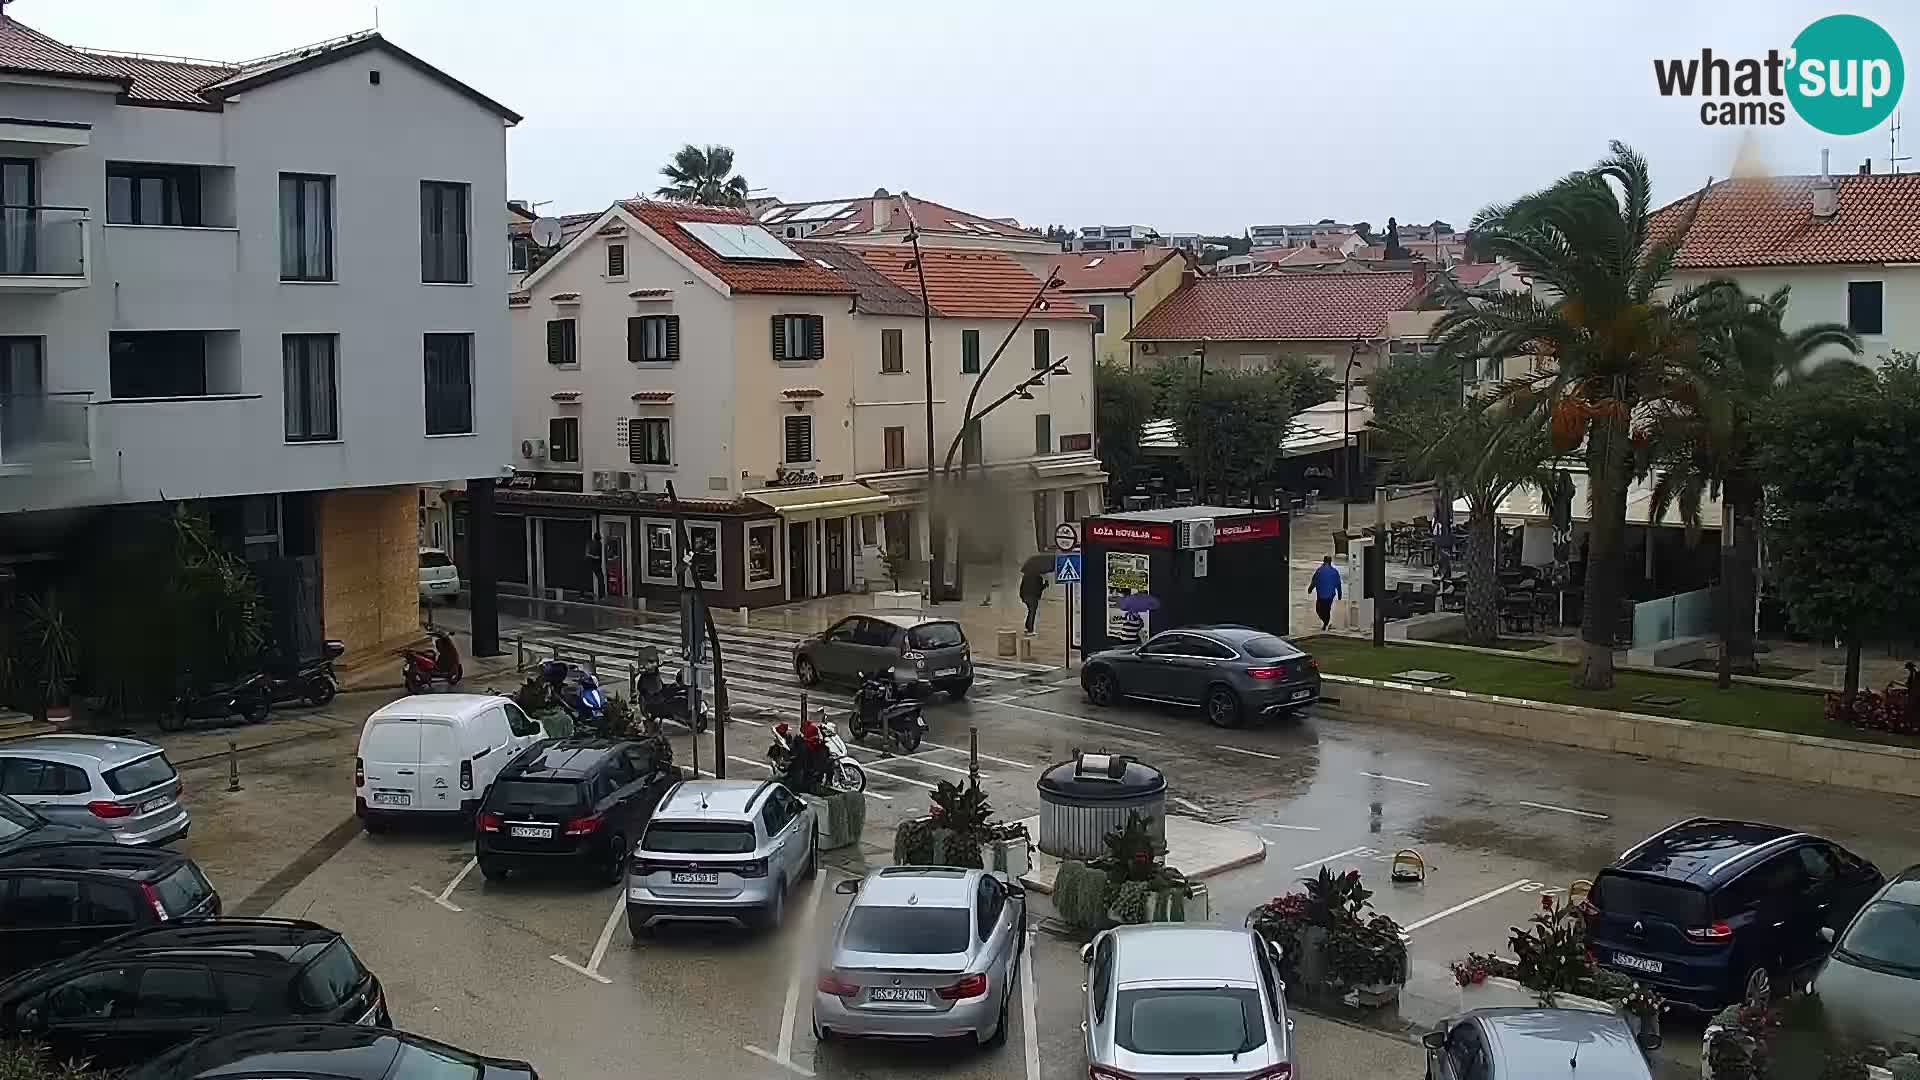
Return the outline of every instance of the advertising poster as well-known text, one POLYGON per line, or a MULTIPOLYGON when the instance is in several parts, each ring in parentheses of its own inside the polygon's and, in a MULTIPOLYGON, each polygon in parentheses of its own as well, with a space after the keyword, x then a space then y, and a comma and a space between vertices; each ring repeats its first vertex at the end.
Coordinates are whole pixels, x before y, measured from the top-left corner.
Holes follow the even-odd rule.
POLYGON ((1146 554, 1109 551, 1106 555, 1106 634, 1115 643, 1136 644, 1144 640, 1146 633, 1146 614, 1122 610, 1121 601, 1129 595, 1149 592, 1150 556, 1146 554))

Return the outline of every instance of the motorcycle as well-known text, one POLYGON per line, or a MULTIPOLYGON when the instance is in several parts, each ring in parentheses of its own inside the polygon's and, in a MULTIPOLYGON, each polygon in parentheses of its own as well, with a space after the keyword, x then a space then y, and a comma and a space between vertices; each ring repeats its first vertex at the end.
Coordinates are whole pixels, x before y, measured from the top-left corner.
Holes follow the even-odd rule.
POLYGON ((645 716, 656 723, 672 720, 697 732, 705 732, 707 725, 707 711, 702 709, 699 716, 690 718, 689 689, 678 670, 672 683, 666 683, 661 676, 658 649, 648 646, 638 652, 639 669, 635 681, 635 696, 645 716))
POLYGON ((849 727, 855 741, 864 741, 868 733, 874 733, 890 736, 903 753, 914 753, 928 727, 919 700, 902 699, 896 679, 890 669, 877 672, 862 673, 849 720, 849 727))
POLYGON ((333 638, 323 642, 323 656, 307 659, 295 664, 270 667, 266 674, 268 698, 272 704, 294 701, 301 701, 316 707, 329 703, 339 691, 333 661, 346 651, 345 643, 333 638))
POLYGON ((263 723, 269 716, 271 703, 266 674, 255 674, 229 683, 206 689, 194 690, 190 677, 182 685, 174 700, 172 709, 158 718, 159 727, 165 731, 184 730, 194 720, 239 718, 240 722, 251 724, 263 723))
MULTIPOLYGON (((824 786, 833 791, 844 792, 865 792, 868 778, 859 762, 851 757, 847 745, 834 724, 826 722, 819 724, 824 762, 824 786)), ((767 759, 774 776, 785 780, 794 790, 807 791, 814 788, 813 777, 794 775, 804 753, 802 738, 790 731, 787 724, 781 723, 775 726, 774 739, 767 752, 767 759)))
POLYGON ((547 685, 549 698, 559 704, 579 726, 597 729, 603 724, 606 698, 594 674, 556 658, 541 662, 542 676, 547 685))
POLYGON ((437 682, 443 682, 450 688, 458 686, 464 676, 458 652, 446 631, 436 631, 433 635, 436 649, 432 652, 413 649, 401 649, 397 654, 403 658, 403 680, 409 693, 419 693, 431 688, 437 682))

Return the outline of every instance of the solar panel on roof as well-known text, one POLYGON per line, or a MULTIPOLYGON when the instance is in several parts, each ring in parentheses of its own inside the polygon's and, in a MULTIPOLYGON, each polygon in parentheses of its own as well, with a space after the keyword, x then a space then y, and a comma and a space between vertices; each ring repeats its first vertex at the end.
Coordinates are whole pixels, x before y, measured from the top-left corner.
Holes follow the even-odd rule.
POLYGON ((838 202, 804 207, 794 210, 793 217, 797 220, 816 220, 830 218, 849 208, 849 204, 845 202, 838 202))
POLYGON ((710 250, 724 259, 735 260, 755 259, 800 262, 805 260, 760 226, 704 222, 681 222, 681 227, 710 250))

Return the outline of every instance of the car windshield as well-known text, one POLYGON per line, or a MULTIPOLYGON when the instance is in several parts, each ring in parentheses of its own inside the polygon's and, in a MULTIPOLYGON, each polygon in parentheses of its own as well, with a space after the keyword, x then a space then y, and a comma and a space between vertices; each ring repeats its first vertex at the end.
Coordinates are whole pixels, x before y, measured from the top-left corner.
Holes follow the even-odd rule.
POLYGON ((104 777, 109 788, 116 794, 123 795, 146 790, 175 778, 175 771, 162 753, 150 756, 105 772, 104 777))
POLYGON ((1283 658, 1292 657, 1300 653, 1299 649, 1280 638, 1270 635, 1259 635, 1247 639, 1241 643, 1241 649, 1250 656, 1261 659, 1283 658))
POLYGON ((419 558, 421 568, 442 568, 452 566, 452 561, 447 554, 440 552, 421 552, 419 558))
POLYGON ((1122 990, 1117 998, 1115 1042, 1133 1053, 1169 1055, 1202 1055, 1243 1053, 1262 1046, 1267 1040, 1257 991, 1249 988, 1212 987, 1187 989, 1165 988, 1122 990))
POLYGON ((544 781, 520 779, 516 780, 500 780, 495 785, 488 804, 497 806, 569 808, 581 805, 583 801, 579 783, 572 781, 544 781))
POLYGON ((950 622, 934 622, 915 627, 910 631, 910 644, 917 649, 931 649, 953 647, 965 644, 965 638, 958 624, 950 622))
POLYGON ((755 849, 755 834, 751 825, 742 823, 718 823, 691 821, 656 821, 648 826, 642 844, 644 851, 680 854, 745 854, 755 849))
POLYGON ((344 940, 336 940, 322 951, 299 975, 299 991, 301 1000, 310 1007, 323 1010, 337 1007, 353 994, 369 975, 344 940))
POLYGON ((0 844, 38 828, 44 823, 36 814, 6 796, 0 796, 0 844))
POLYGON ((197 868, 192 863, 185 863, 154 883, 155 894, 166 911, 171 915, 177 916, 186 914, 199 906, 211 895, 211 887, 197 868))
POLYGON ((1836 950, 1843 958, 1869 966, 1892 969, 1920 978, 1920 907, 1886 901, 1871 904, 1862 911, 1836 950))
POLYGON ((1605 912, 1632 918, 1654 917, 1683 928, 1706 925, 1706 894, 1697 888, 1676 883, 1603 873, 1598 878, 1590 891, 1589 903, 1605 912))
POLYGON ((970 938, 970 908, 958 908, 857 905, 852 912, 843 939, 844 948, 852 951, 899 954, 953 954, 967 951, 970 938))

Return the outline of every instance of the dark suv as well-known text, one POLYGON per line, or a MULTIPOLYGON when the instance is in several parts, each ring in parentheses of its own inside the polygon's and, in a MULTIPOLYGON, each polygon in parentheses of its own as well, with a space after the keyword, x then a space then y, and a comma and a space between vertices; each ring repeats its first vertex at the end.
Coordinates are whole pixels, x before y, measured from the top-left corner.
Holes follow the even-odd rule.
POLYGON ((539 871, 560 868, 590 871, 597 879, 616 884, 624 879, 625 860, 663 794, 682 777, 668 760, 661 760, 648 742, 607 738, 581 738, 536 742, 507 764, 485 794, 475 820, 475 853, 484 876, 497 881, 516 871, 539 871))
POLYGON ((1824 958, 1831 946, 1820 929, 1843 927, 1884 882, 1881 873, 1870 863, 1829 840, 1769 825, 1694 817, 1678 823, 1630 848, 1597 876, 1583 906, 1589 944, 1598 963, 1651 986, 1675 1002, 1708 1010, 1741 1000, 1763 1000, 1788 987, 1794 977, 1824 958))
POLYGON ((221 898, 191 858, 163 848, 132 848, 109 842, 40 845, 0 855, 0 975, 12 974, 77 953, 128 931, 157 924, 217 916, 221 911, 221 898))
POLYGON ((239 919, 173 924, 128 933, 88 951, 0 983, 0 1038, 17 1038, 47 1045, 57 1058, 86 1057, 107 1068, 147 1061, 174 1044, 203 1035, 295 1019, 392 1027, 382 986, 363 966, 338 932, 306 921, 239 919))

